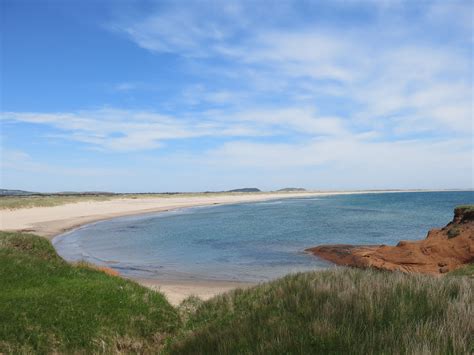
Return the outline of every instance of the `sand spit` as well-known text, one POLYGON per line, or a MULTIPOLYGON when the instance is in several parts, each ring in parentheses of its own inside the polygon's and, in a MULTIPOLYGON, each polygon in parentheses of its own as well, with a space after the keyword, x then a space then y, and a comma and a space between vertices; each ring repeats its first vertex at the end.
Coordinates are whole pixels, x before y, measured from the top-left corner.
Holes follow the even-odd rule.
POLYGON ((9 231, 19 231, 30 232, 51 239, 55 236, 85 224, 107 219, 123 216, 167 211, 175 209, 190 207, 261 201, 276 199, 349 194, 394 192, 398 191, 359 191, 351 192, 344 191, 340 192, 286 192, 233 194, 227 193, 220 195, 210 195, 202 194, 184 197, 178 195, 169 197, 145 198, 120 198, 103 201, 89 201, 79 202, 50 207, 37 207, 8 210, 0 210, 0 230, 9 231))
MULTIPOLYGON (((38 207, 9 210, 0 210, 0 230, 30 232, 51 239, 60 234, 86 224, 122 216, 161 212, 177 209, 191 207, 262 201, 274 199, 306 197, 348 193, 350 192, 327 193, 317 192, 297 192, 295 193, 265 193, 208 195, 204 194, 190 197, 175 196, 163 198, 144 198, 132 199, 122 198, 104 201, 96 201, 80 202, 51 207, 38 207)), ((163 292, 172 304, 177 305, 184 299, 192 295, 206 299, 239 287, 247 287, 251 285, 237 282, 195 280, 190 281, 143 279, 137 278, 133 279, 146 287, 163 292)))
MULTIPOLYGON (((120 198, 103 201, 96 201, 80 202, 51 207, 37 207, 8 210, 0 210, 0 230, 30 232, 51 239, 60 234, 86 224, 122 216, 161 212, 182 208, 226 204, 263 201, 275 199, 311 197, 350 194, 412 192, 425 192, 420 190, 400 191, 395 190, 377 191, 370 191, 303 192, 283 192, 209 195, 204 194, 193 196, 178 196, 151 198, 120 198)), ((236 282, 195 280, 190 281, 166 280, 134 279, 145 286, 163 292, 172 304, 178 304, 187 297, 193 295, 206 299, 239 287, 248 287, 252 285, 236 282)))
POLYGON ((261 201, 271 199, 312 196, 314 193, 282 193, 280 194, 224 194, 220 196, 210 196, 202 195, 187 197, 176 196, 163 198, 139 198, 135 199, 121 198, 103 201, 86 201, 51 207, 34 207, 0 211, 0 230, 30 232, 51 239, 57 235, 85 224, 121 216, 159 212, 182 208, 244 202, 261 201))

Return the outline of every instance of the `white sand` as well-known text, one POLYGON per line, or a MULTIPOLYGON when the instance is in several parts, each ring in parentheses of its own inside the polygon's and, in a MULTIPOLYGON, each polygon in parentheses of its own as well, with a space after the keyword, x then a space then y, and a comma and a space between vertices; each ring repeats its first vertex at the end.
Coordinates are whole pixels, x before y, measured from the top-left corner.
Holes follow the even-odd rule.
POLYGON ((196 280, 188 281, 167 281, 163 280, 141 279, 138 278, 133 280, 144 286, 164 294, 172 305, 178 305, 185 299, 190 296, 196 296, 203 300, 209 299, 215 296, 232 290, 238 288, 246 288, 256 285, 250 283, 223 281, 194 281, 196 280))
MULTIPOLYGON (((38 207, 9 210, 0 210, 0 230, 7 231, 27 231, 50 239, 64 232, 85 224, 121 216, 164 211, 187 207, 259 201, 286 198, 319 196, 343 194, 368 193, 361 191, 355 192, 311 192, 277 193, 228 194, 216 195, 200 195, 188 197, 177 196, 158 198, 143 198, 133 199, 121 198, 105 201, 80 202, 51 207, 38 207)), ((142 284, 153 289, 159 290, 164 293, 172 304, 178 304, 185 298, 191 295, 195 295, 205 299, 210 298, 217 294, 225 292, 237 287, 250 285, 232 282, 206 281, 169 281, 136 279, 142 284)))
POLYGON ((267 193, 207 195, 202 195, 182 197, 178 196, 154 198, 140 198, 136 199, 120 198, 103 201, 89 201, 73 203, 51 207, 38 207, 9 210, 0 210, 0 230, 9 231, 27 231, 50 239, 59 234, 85 224, 116 217, 153 212, 158 212, 187 207, 259 201, 274 199, 328 195, 333 194, 341 194, 342 192, 327 193, 313 192, 297 192, 295 193, 267 193))

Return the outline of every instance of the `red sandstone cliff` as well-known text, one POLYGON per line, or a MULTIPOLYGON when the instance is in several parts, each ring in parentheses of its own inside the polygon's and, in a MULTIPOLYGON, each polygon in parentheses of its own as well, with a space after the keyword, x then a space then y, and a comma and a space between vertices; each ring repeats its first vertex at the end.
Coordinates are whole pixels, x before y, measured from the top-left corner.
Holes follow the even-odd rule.
POLYGON ((474 206, 456 207, 453 221, 443 228, 430 230, 425 240, 417 241, 401 241, 395 246, 376 245, 372 246, 337 245, 323 245, 305 250, 317 256, 340 265, 389 270, 393 271, 414 272, 432 274, 442 274, 453 270, 465 264, 474 262, 474 206))

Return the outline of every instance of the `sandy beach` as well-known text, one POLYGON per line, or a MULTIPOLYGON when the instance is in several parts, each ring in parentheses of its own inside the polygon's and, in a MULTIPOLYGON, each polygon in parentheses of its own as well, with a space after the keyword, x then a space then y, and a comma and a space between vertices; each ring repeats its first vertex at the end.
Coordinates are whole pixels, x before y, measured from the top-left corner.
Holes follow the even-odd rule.
MULTIPOLYGON (((51 207, 34 207, 0 211, 0 230, 7 231, 19 231, 30 232, 47 238, 51 240, 56 236, 73 229, 86 224, 122 216, 167 211, 180 208, 259 201, 275 199, 326 195, 335 193, 305 192, 295 193, 276 193, 244 194, 200 195, 188 197, 175 196, 163 198, 141 198, 135 199, 121 198, 105 201, 91 201, 74 203, 51 207)), ((215 281, 166 281, 151 279, 136 279, 136 281, 145 286, 163 292, 172 304, 176 305, 191 294, 207 300, 216 295, 238 287, 246 287, 250 284, 215 281)))
MULTIPOLYGON (((273 193, 231 194, 214 195, 176 196, 153 198, 149 197, 139 198, 120 198, 104 201, 98 201, 80 202, 51 207, 42 207, 24 208, 9 210, 0 210, 0 230, 7 231, 19 231, 30 232, 42 236, 51 240, 55 237, 65 232, 86 224, 122 216, 168 211, 175 209, 190 207, 262 201, 276 199, 363 193, 380 193, 384 191, 361 191, 351 192, 346 191, 342 192, 307 192, 273 193)), ((191 295, 196 295, 204 300, 237 287, 247 287, 251 284, 232 282, 210 281, 167 281, 151 279, 136 279, 136 281, 146 286, 164 293, 173 304, 178 304, 185 298, 191 295)))
POLYGON ((148 197, 140 198, 119 198, 103 201, 86 201, 61 205, 52 207, 38 207, 0 210, 0 230, 7 231, 19 231, 30 232, 51 239, 60 234, 86 224, 103 220, 124 216, 166 211, 190 207, 215 205, 262 201, 276 199, 335 195, 348 194, 394 192, 395 191, 359 191, 353 192, 346 191, 342 192, 313 192, 265 193, 208 195, 204 194, 182 197, 178 195, 167 197, 152 198, 148 197))
POLYGON ((150 279, 143 279, 137 278, 133 280, 148 288, 161 292, 166 295, 169 302, 174 305, 178 305, 185 299, 190 296, 196 296, 203 300, 206 300, 223 293, 239 288, 247 288, 256 285, 250 283, 226 281, 208 281, 204 280, 180 281, 170 281, 150 279))

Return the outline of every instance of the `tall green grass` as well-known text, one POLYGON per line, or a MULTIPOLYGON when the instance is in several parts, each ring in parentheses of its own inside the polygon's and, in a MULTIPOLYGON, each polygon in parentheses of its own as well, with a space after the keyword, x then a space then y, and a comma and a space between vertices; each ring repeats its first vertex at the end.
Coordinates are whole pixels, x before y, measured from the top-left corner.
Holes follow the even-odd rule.
POLYGON ((248 290, 237 290, 201 304, 189 317, 182 332, 170 349, 172 354, 312 354, 343 353, 366 354, 382 353, 399 354, 466 354, 473 351, 474 321, 473 281, 467 278, 438 278, 354 269, 341 269, 329 271, 294 274, 248 290))
POLYGON ((144 288, 137 284, 117 277, 110 276, 86 266, 72 266, 63 261, 56 253, 51 244, 45 239, 27 234, 0 232, 0 353, 69 353, 76 352, 89 353, 93 352, 142 351, 161 348, 169 335, 175 333, 180 323, 177 311, 167 302, 163 295, 144 288))
POLYGON ((447 276, 462 276, 469 277, 472 279, 474 279, 474 264, 468 264, 464 266, 449 273, 447 276))
MULTIPOLYGON (((148 290, 133 282, 105 274, 85 265, 74 266, 66 263, 60 258, 47 240, 30 234, 0 232, 0 353, 115 353, 119 352, 189 354, 253 354, 368 353, 413 354, 428 353, 441 354, 472 353, 474 349, 473 278, 468 276, 435 277, 351 269, 341 269, 292 275, 245 290, 236 290, 205 302, 192 297, 177 308, 173 308, 160 293, 148 290)), ((472 266, 459 275, 472 275, 472 266)))

